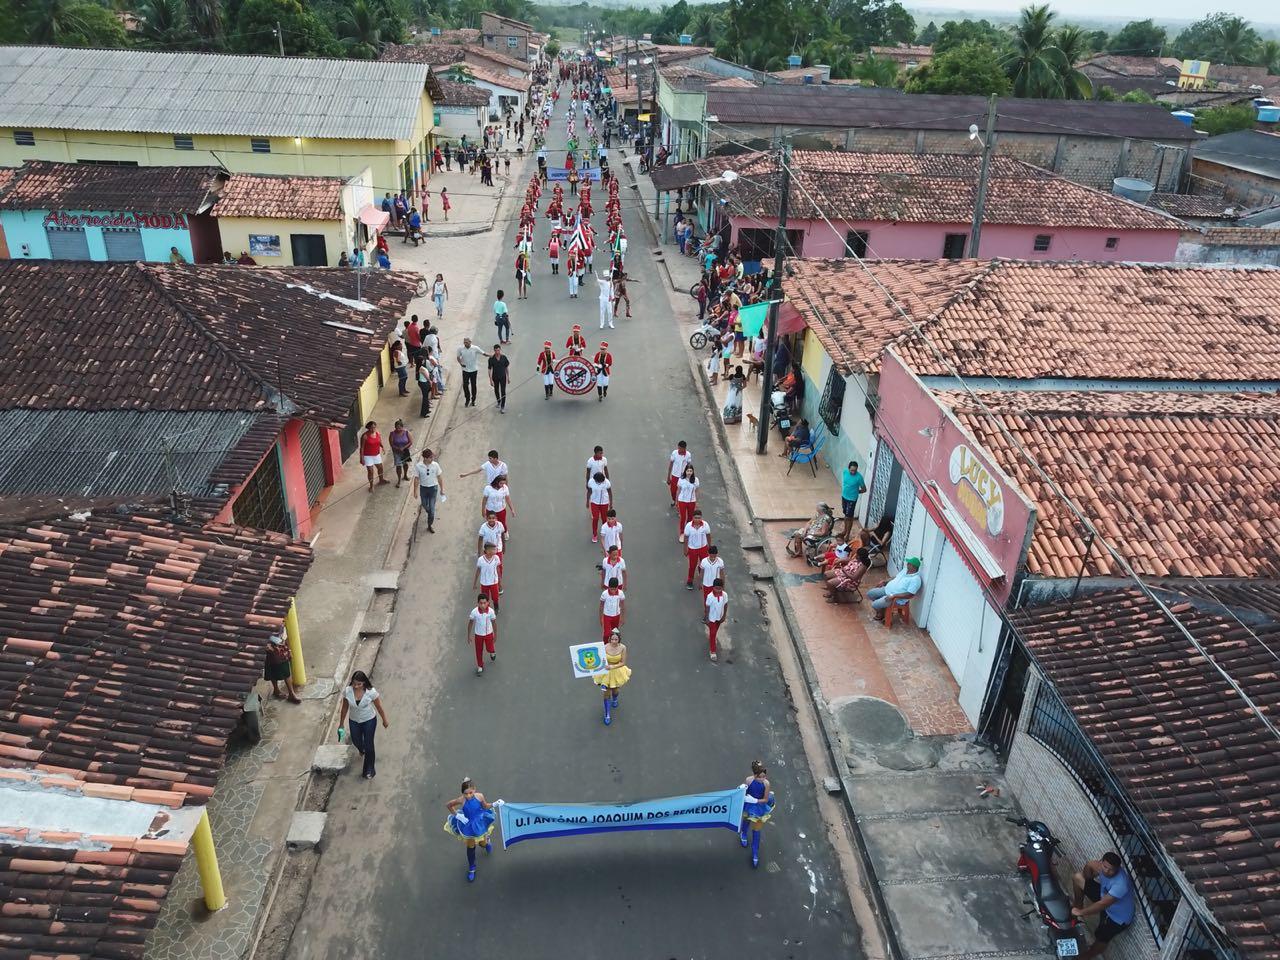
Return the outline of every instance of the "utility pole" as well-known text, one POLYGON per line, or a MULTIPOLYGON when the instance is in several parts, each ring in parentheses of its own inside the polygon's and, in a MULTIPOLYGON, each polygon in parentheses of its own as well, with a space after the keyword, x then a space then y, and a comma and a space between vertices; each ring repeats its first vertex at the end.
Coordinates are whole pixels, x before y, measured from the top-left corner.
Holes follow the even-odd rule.
POLYGON ((275 33, 278 41, 279 53, 281 57, 285 56, 283 41, 283 35, 281 27, 281 23, 277 20, 275 27, 275 33))
POLYGON ((770 301, 767 324, 765 359, 762 381, 762 395, 758 422, 757 455, 767 453, 768 435, 771 419, 771 397, 773 390, 773 375, 774 355, 777 339, 778 318, 785 272, 785 255, 787 240, 786 228, 789 208, 790 173, 790 142, 789 138, 781 145, 780 160, 781 171, 778 222, 775 233, 775 247, 773 281, 769 296, 770 301))
MULTIPOLYGON (((985 137, 982 141, 983 150, 969 245, 969 258, 979 258, 980 240, 988 186, 990 162, 993 146, 997 112, 997 97, 993 95, 989 98, 986 124, 985 137)), ((970 128, 971 139, 976 137, 976 126, 970 128)))

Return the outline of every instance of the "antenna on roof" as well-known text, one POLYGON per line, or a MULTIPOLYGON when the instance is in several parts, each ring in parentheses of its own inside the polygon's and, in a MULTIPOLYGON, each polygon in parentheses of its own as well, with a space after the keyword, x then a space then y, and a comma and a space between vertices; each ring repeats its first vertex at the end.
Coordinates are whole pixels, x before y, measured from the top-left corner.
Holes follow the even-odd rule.
POLYGON ((170 483, 170 507, 173 514, 178 518, 184 520, 188 518, 189 499, 179 490, 179 477, 173 457, 173 438, 167 435, 162 435, 161 439, 170 483))

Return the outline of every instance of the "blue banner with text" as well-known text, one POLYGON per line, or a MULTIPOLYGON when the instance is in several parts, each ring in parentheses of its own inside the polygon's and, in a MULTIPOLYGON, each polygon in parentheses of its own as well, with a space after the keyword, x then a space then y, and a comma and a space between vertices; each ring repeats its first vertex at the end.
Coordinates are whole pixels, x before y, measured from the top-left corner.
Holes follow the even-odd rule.
POLYGON ((499 816, 504 849, 522 840, 618 831, 670 829, 696 829, 722 827, 739 830, 746 791, 740 786, 731 789, 698 794, 616 804, 572 804, 501 802, 499 816))

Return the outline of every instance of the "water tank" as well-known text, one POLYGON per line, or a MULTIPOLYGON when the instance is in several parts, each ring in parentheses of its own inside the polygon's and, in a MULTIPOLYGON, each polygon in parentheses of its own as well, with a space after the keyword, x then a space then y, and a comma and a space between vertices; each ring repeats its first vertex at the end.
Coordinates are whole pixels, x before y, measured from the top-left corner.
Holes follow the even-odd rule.
POLYGON ((1112 193, 1117 196, 1142 204, 1146 204, 1155 190, 1154 185, 1147 181, 1135 178, 1128 178, 1123 177, 1114 179, 1112 193))
POLYGON ((1258 106, 1256 120, 1261 123, 1280 123, 1280 107, 1274 106, 1258 106))
POLYGON ((1175 111, 1170 114, 1172 117, 1187 126, 1192 126, 1194 119, 1194 114, 1189 111, 1182 110, 1180 111, 1175 111))
POLYGON ((802 57, 796 54, 788 55, 787 62, 789 68, 795 68, 802 65, 802 57))

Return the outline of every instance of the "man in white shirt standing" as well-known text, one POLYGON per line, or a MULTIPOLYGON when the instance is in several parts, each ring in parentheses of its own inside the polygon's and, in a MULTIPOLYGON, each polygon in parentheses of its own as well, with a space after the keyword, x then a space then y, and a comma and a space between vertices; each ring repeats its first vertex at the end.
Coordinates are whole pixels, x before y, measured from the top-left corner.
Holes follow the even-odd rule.
POLYGON ((491 661, 496 661, 496 623, 497 611, 490 606, 489 595, 482 593, 477 596, 477 603, 468 616, 468 639, 473 641, 476 660, 476 674, 480 675, 484 673, 483 660, 483 652, 488 651, 491 661))
POLYGON ((590 514, 591 528, 591 539, 593 543, 597 543, 599 526, 605 522, 608 512, 612 506, 612 483, 602 473, 598 472, 587 481, 587 487, 586 506, 590 514))
POLYGON ((686 441, 678 441, 677 447, 670 452, 666 480, 670 493, 672 506, 676 506, 677 498, 677 483, 685 468, 692 460, 692 456, 688 449, 686 441))
POLYGON ((704 605, 716 581, 720 582, 722 586, 726 583, 725 566, 724 561, 718 554, 718 548, 715 544, 708 547, 708 553, 699 562, 698 569, 701 575, 702 592, 704 605))
POLYGON ((686 589, 692 591, 694 574, 703 558, 707 556, 710 543, 710 526, 703 520, 701 510, 695 510, 691 520, 684 526, 683 533, 685 541, 684 552, 688 560, 687 568, 686 589))
POLYGON ((709 655, 712 662, 717 662, 717 636, 719 628, 727 616, 728 598, 723 589, 723 582, 718 579, 713 582, 711 591, 705 597, 706 619, 708 626, 709 655))
POLYGON ((475 406, 477 394, 477 383, 479 358, 489 356, 486 352, 474 345, 469 337, 464 337, 462 346, 457 347, 456 357, 463 373, 464 406, 475 406))

